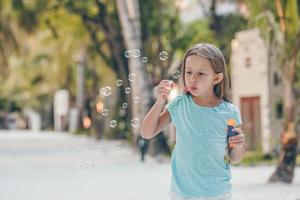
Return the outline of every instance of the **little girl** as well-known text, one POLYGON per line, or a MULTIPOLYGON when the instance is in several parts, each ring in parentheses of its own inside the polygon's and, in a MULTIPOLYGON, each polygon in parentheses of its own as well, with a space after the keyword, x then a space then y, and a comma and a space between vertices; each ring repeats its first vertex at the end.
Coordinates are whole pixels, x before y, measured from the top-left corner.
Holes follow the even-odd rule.
POLYGON ((141 128, 141 137, 149 139, 155 136, 171 123, 176 127, 176 144, 172 153, 171 165, 172 171, 171 186, 170 195, 172 200, 191 200, 218 199, 226 200, 231 199, 231 173, 229 163, 236 164, 240 162, 244 154, 245 137, 241 130, 241 119, 239 111, 236 106, 229 102, 229 89, 225 61, 221 51, 213 45, 204 43, 197 44, 187 51, 184 57, 182 69, 182 75, 184 94, 175 98, 165 107, 166 100, 170 93, 172 82, 168 80, 162 80, 157 88, 157 99, 154 105, 148 113, 143 121, 141 128), (228 138, 226 120, 236 120, 237 126, 233 129, 238 134, 228 138))

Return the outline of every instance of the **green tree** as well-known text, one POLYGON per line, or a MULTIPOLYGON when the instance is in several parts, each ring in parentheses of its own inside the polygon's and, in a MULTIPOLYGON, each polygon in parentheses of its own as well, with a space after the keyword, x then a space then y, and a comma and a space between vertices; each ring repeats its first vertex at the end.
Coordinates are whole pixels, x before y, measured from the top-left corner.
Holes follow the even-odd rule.
POLYGON ((295 115, 296 102, 294 88, 296 82, 297 68, 299 56, 300 44, 300 29, 299 6, 299 1, 295 0, 281 1, 283 0, 277 0, 275 1, 247 1, 250 12, 250 18, 256 19, 256 24, 261 29, 271 48, 270 51, 274 52, 275 59, 279 64, 282 69, 284 94, 283 98, 284 110, 284 118, 283 133, 281 136, 281 149, 277 169, 271 177, 269 181, 273 182, 280 181, 290 183, 293 179, 294 170, 296 161, 295 162, 297 151, 297 137, 295 127, 296 120, 295 115), (267 29, 271 30, 269 32, 263 31, 267 29), (276 51, 274 51, 274 47, 277 47, 276 51))

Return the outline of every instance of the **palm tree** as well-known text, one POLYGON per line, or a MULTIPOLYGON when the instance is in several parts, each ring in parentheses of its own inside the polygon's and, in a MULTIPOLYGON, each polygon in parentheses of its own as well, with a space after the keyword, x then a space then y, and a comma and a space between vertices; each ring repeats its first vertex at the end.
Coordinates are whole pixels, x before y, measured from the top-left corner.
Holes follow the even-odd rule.
POLYGON ((293 178, 297 152, 296 151, 298 142, 295 127, 295 118, 296 102, 294 90, 295 77, 296 77, 297 60, 299 55, 300 47, 300 20, 298 12, 298 0, 280 1, 282 0, 268 1, 248 1, 247 3, 249 7, 252 18, 256 20, 259 19, 264 19, 266 23, 261 23, 259 27, 263 30, 270 29, 270 32, 262 31, 268 37, 269 51, 275 53, 271 56, 275 56, 270 60, 276 60, 279 64, 282 71, 284 94, 283 98, 284 110, 283 132, 281 136, 281 149, 279 158, 277 168, 269 180, 270 182, 274 182, 278 181, 290 183, 292 182, 293 178))
POLYGON ((297 61, 300 48, 300 20, 298 12, 298 0, 291 0, 287 1, 286 12, 283 12, 284 9, 280 0, 276 0, 276 9, 279 20, 280 26, 280 30, 284 37, 284 52, 282 52, 284 57, 283 60, 283 79, 284 95, 283 99, 284 105, 284 131, 281 137, 281 143, 282 145, 278 165, 276 170, 269 180, 271 182, 280 181, 284 182, 291 183, 293 179, 297 153, 297 136, 295 128, 295 114, 296 104, 295 95, 293 87, 295 80, 296 75, 297 61))

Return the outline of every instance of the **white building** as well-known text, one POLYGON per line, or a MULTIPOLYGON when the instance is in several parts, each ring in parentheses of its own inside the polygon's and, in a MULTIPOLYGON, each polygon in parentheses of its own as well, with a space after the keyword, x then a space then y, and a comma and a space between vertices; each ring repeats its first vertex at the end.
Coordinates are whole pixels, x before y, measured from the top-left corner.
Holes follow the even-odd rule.
MULTIPOLYGON (((206 17, 206 15, 209 15, 210 10, 212 1, 210 0, 176 0, 175 2, 177 7, 180 9, 180 18, 183 23, 188 23, 204 17, 206 17)), ((219 15, 226 15, 232 13, 241 13, 240 3, 238 3, 234 0, 217 0, 216 3, 216 14, 219 15)))
POLYGON ((261 37, 258 29, 252 29, 248 30, 237 32, 231 45, 232 49, 231 60, 231 79, 233 103, 239 107, 241 112, 243 123, 243 127, 246 137, 248 150, 262 150, 263 153, 267 154, 271 152, 279 140, 279 136, 282 130, 281 124, 282 118, 282 87, 280 83, 281 79, 278 67, 270 55, 269 47, 261 37))

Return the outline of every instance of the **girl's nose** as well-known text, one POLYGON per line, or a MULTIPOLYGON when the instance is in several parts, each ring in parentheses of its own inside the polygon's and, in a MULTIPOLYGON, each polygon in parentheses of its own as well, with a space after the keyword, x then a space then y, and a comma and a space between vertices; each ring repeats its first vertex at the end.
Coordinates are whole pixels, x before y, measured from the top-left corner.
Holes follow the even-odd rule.
POLYGON ((197 82, 197 79, 195 75, 192 75, 191 79, 193 82, 197 82))

